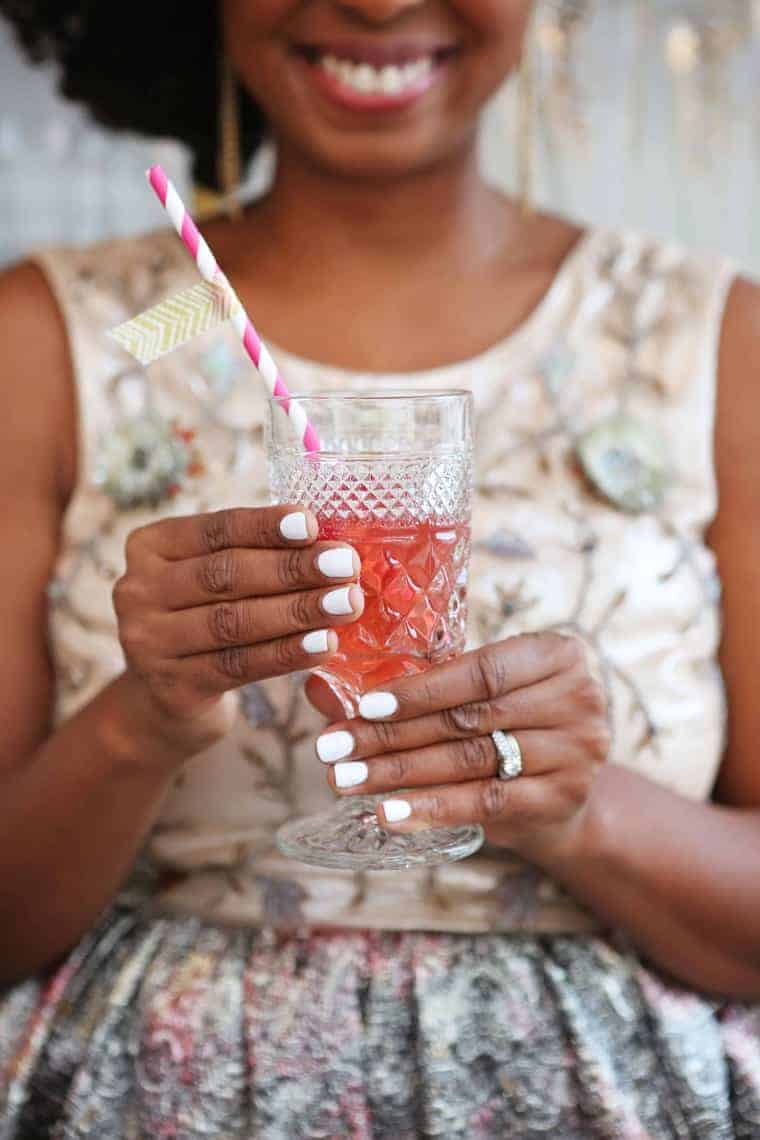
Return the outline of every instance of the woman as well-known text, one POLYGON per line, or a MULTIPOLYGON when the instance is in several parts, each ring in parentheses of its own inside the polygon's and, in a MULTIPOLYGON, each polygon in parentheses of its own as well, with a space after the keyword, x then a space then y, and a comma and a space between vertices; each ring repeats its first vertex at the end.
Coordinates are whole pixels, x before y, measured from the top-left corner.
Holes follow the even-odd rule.
POLYGON ((311 711, 293 675, 325 661, 364 603, 354 558, 320 560, 314 519, 297 504, 266 509, 262 397, 231 333, 207 338, 152 367, 146 379, 104 336, 108 329, 198 278, 170 230, 87 249, 47 249, 1 278, 6 404, 2 422, 3 827, 0 832, 2 1137, 167 1136, 358 1137, 723 1137, 756 1135, 760 1124, 760 823, 755 680, 760 670, 760 531, 753 523, 760 480, 760 426, 753 380, 760 363, 756 288, 719 264, 625 233, 583 232, 561 219, 529 213, 480 181, 476 158, 477 123, 487 98, 518 65, 531 7, 529 0, 226 0, 195 18, 137 3, 126 18, 100 6, 3 4, 29 47, 62 60, 66 91, 113 125, 177 134, 194 147, 201 169, 213 166, 217 28, 245 97, 244 135, 249 151, 266 128, 279 147, 273 189, 235 221, 219 217, 205 228, 211 245, 295 388, 470 387, 476 396, 478 465, 470 619, 474 650, 460 661, 390 686, 360 720, 342 724, 328 694, 310 681, 311 711), (380 820, 398 829, 480 820, 489 844, 476 858, 432 872, 355 877, 290 863, 275 852, 272 835, 283 818, 331 801, 334 791, 387 793, 380 820), (493 730, 514 734, 523 761, 518 777, 501 780, 493 730), (723 585, 721 659, 729 705, 725 734, 716 567, 723 585))

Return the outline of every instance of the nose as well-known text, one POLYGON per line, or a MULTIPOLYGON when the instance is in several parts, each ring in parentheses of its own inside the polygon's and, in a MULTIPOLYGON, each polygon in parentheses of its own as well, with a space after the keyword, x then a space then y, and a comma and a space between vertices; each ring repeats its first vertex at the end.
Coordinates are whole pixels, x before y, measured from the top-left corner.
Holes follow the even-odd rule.
POLYGON ((409 11, 423 6, 428 0, 341 0, 338 6, 345 11, 359 17, 367 22, 380 24, 389 22, 409 11))

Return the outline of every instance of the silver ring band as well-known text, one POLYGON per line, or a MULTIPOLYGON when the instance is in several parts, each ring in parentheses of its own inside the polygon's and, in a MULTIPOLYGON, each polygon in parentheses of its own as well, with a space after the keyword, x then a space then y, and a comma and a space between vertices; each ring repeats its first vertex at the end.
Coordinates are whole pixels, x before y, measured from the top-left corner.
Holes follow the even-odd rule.
POLYGON ((523 773, 523 759, 521 749, 518 741, 514 735, 498 730, 491 734, 499 756, 498 777, 503 780, 513 780, 523 773))

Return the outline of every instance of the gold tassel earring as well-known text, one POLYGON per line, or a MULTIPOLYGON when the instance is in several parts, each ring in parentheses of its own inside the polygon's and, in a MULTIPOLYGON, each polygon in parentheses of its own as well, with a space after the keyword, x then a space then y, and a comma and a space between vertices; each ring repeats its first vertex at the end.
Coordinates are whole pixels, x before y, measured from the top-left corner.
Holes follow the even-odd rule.
POLYGON ((242 182, 242 157, 239 94, 237 80, 229 60, 225 54, 221 61, 220 71, 221 75, 218 128, 220 141, 216 165, 219 191, 212 191, 205 187, 195 187, 195 212, 200 221, 221 212, 234 221, 242 216, 242 208, 237 196, 242 182))

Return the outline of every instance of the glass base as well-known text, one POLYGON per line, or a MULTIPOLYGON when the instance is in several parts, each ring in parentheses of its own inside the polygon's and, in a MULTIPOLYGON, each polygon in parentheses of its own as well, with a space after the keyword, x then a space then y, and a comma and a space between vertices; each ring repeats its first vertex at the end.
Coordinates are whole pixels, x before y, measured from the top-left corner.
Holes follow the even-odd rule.
POLYGON ((322 813, 288 822, 277 831, 277 846, 282 854, 308 864, 331 868, 361 870, 402 870, 420 866, 432 866, 464 859, 478 850, 484 841, 484 830, 477 825, 425 830, 421 832, 402 834, 381 828, 375 810, 384 796, 363 796, 340 800, 336 806, 322 813))

